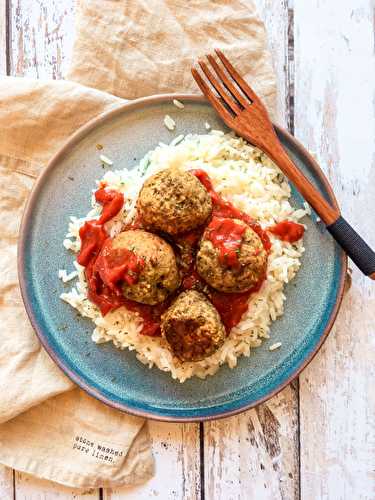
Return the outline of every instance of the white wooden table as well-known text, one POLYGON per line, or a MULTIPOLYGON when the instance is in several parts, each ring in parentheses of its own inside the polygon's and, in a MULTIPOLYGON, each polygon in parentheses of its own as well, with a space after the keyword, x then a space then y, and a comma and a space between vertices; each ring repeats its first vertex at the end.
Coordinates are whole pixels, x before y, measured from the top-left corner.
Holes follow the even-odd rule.
MULTIPOLYGON (((29 476, 0 466, 0 500, 83 499, 90 500, 145 499, 224 500, 241 499, 262 500, 375 499, 375 324, 375 286, 354 269, 352 287, 346 296, 336 324, 323 348, 300 378, 267 403, 242 415, 217 422, 179 425, 150 422, 156 465, 156 476, 144 486, 131 489, 77 491, 29 476)), ((344 214, 375 247, 375 19, 374 0, 256 0, 267 27, 279 86, 279 108, 284 123, 317 157, 333 185, 344 214)), ((61 78, 69 63, 74 29, 74 0, 0 0, 0 73, 38 78, 61 78)))

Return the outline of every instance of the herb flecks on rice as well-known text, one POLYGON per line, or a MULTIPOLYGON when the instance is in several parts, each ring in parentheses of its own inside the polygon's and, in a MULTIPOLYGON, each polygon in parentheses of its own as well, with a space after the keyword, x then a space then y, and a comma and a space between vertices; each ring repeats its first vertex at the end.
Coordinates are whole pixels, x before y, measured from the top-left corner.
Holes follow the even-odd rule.
MULTIPOLYGON (((108 188, 124 193, 125 201, 123 209, 104 227, 112 238, 120 232, 124 224, 128 224, 137 216, 136 201, 141 187, 146 178, 168 167, 205 170, 212 180, 218 193, 259 222, 264 229, 286 219, 297 222, 309 212, 309 206, 296 209, 290 204, 291 189, 282 172, 260 151, 234 135, 215 130, 205 135, 190 135, 170 145, 161 144, 147 154, 134 170, 107 171, 102 179, 108 188)), ((183 363, 172 354, 163 338, 140 335, 142 320, 135 314, 122 307, 102 317, 97 307, 87 299, 87 287, 83 267, 74 262, 78 277, 77 283, 70 292, 61 294, 61 298, 77 309, 82 315, 91 319, 95 326, 92 336, 93 341, 99 343, 111 341, 120 349, 135 350, 137 358, 148 367, 156 366, 181 382, 193 376, 204 378, 215 373, 225 363, 232 369, 236 366, 238 357, 250 355, 251 349, 259 346, 264 338, 269 338, 271 323, 284 313, 284 285, 293 279, 300 266, 300 259, 304 250, 302 239, 293 244, 282 241, 270 234, 272 246, 268 261, 267 278, 261 289, 250 298, 248 312, 244 314, 240 323, 231 330, 223 345, 212 355, 200 361, 183 363)), ((80 250, 79 228, 88 220, 100 217, 101 207, 93 201, 92 210, 83 218, 71 217, 64 247, 76 253, 80 250)), ((275 350, 278 343, 271 345, 275 350)))

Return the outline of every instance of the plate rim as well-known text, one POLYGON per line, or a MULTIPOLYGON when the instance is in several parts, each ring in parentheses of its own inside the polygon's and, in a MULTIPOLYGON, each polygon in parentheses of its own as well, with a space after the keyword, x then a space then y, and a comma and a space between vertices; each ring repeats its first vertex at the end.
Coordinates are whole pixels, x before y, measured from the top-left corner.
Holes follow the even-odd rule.
MULTIPOLYGON (((140 98, 126 102, 100 114, 76 130, 66 141, 53 156, 35 182, 26 203, 21 221, 17 250, 17 260, 18 276, 23 303, 32 326, 41 344, 54 362, 73 382, 87 393, 111 407, 133 415, 159 421, 174 422, 198 422, 221 419, 238 414, 255 407, 263 403, 277 394, 293 381, 306 367, 312 360, 318 352, 327 338, 335 321, 343 300, 347 270, 347 257, 345 252, 341 252, 341 272, 336 300, 325 329, 315 347, 291 375, 264 396, 234 409, 224 410, 217 414, 198 416, 176 416, 164 415, 134 408, 126 404, 114 401, 87 383, 64 362, 50 344, 46 336, 40 327, 27 293, 27 284, 24 270, 26 246, 26 239, 28 223, 34 206, 37 201, 38 194, 50 172, 59 161, 92 130, 110 120, 126 112, 140 108, 146 105, 164 102, 171 102, 175 99, 189 102, 208 103, 203 96, 187 93, 168 93, 154 95, 140 98)), ((338 209, 338 204, 332 188, 327 178, 314 158, 298 140, 280 125, 274 124, 275 130, 286 138, 309 165, 326 190, 330 202, 338 209)))

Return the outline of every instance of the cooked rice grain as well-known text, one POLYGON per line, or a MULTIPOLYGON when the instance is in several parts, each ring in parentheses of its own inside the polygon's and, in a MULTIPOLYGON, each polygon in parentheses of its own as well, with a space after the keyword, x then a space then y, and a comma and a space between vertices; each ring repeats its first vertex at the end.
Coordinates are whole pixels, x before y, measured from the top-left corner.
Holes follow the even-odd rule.
MULTIPOLYGON (((176 144, 176 139, 169 145, 161 144, 145 156, 135 170, 108 171, 103 178, 109 188, 126 193, 124 206, 121 212, 104 226, 111 236, 118 234, 124 223, 129 223, 136 215, 136 200, 144 179, 165 168, 178 167, 189 169, 203 168, 211 178, 217 191, 240 209, 259 221, 263 228, 285 219, 297 222, 311 211, 308 206, 296 209, 288 202, 291 195, 290 186, 281 171, 260 151, 233 135, 214 130, 204 135, 189 135, 176 144)), ((198 362, 184 363, 175 358, 162 337, 153 338, 141 335, 142 318, 122 307, 102 317, 97 307, 87 299, 87 287, 83 267, 74 262, 78 275, 77 285, 69 292, 61 294, 61 298, 79 311, 82 315, 92 319, 95 326, 91 339, 97 343, 111 341, 120 349, 135 350, 137 358, 148 367, 156 366, 163 371, 169 372, 173 378, 183 382, 193 376, 204 378, 215 373, 225 363, 231 368, 236 367, 238 356, 249 356, 252 348, 258 347, 264 338, 269 338, 271 323, 284 313, 284 285, 293 279, 300 266, 300 259, 304 249, 302 240, 292 244, 280 241, 271 234, 272 248, 269 258, 267 278, 260 291, 250 298, 248 311, 237 326, 233 328, 223 346, 211 356, 198 362)), ((85 218, 71 217, 67 236, 63 243, 66 248, 78 253, 80 246, 79 229, 86 220, 100 217, 101 209, 92 196, 93 208, 85 218)))

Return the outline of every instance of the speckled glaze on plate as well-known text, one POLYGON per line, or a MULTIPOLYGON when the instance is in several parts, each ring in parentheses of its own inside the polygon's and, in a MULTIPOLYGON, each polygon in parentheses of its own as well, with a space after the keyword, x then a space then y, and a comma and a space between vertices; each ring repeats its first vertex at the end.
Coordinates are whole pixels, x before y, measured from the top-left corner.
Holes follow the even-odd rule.
MULTIPOLYGON (((156 368, 150 370, 137 360, 134 352, 117 350, 111 343, 96 345, 91 341, 92 321, 80 317, 75 310, 59 299, 59 294, 73 283, 62 284, 58 277, 58 268, 72 269, 72 254, 65 250, 62 244, 70 215, 83 216, 89 211, 89 194, 96 180, 104 174, 96 144, 103 144, 103 153, 114 161, 114 169, 133 168, 146 152, 155 147, 159 141, 168 142, 181 133, 206 133, 204 122, 209 122, 213 128, 226 130, 225 126, 202 97, 186 95, 166 95, 140 99, 124 105, 95 119, 75 133, 61 150, 57 153, 36 183, 25 211, 20 234, 18 260, 20 285, 27 312, 40 340, 53 359, 68 376, 91 395, 116 408, 134 414, 167 421, 188 421, 214 419, 234 414, 259 404, 281 390, 304 368, 321 346, 332 326, 342 299, 346 267, 346 257, 321 224, 309 218, 306 222, 308 229, 305 238, 306 251, 302 258, 302 266, 296 278, 286 288, 285 315, 272 325, 271 338, 264 341, 261 347, 253 350, 249 358, 241 357, 235 370, 223 365, 217 374, 204 380, 193 378, 181 384, 156 368), (166 113, 175 119, 177 126, 173 134, 162 125, 166 113), (185 103, 184 110, 178 109, 171 103, 174 97, 185 103), (280 349, 270 352, 268 346, 279 341, 283 343, 280 349)), ((278 127, 278 135, 294 161, 332 203, 336 202, 330 186, 315 162, 295 139, 278 127)), ((297 192, 293 190, 293 204, 299 207, 303 201, 297 192)))

